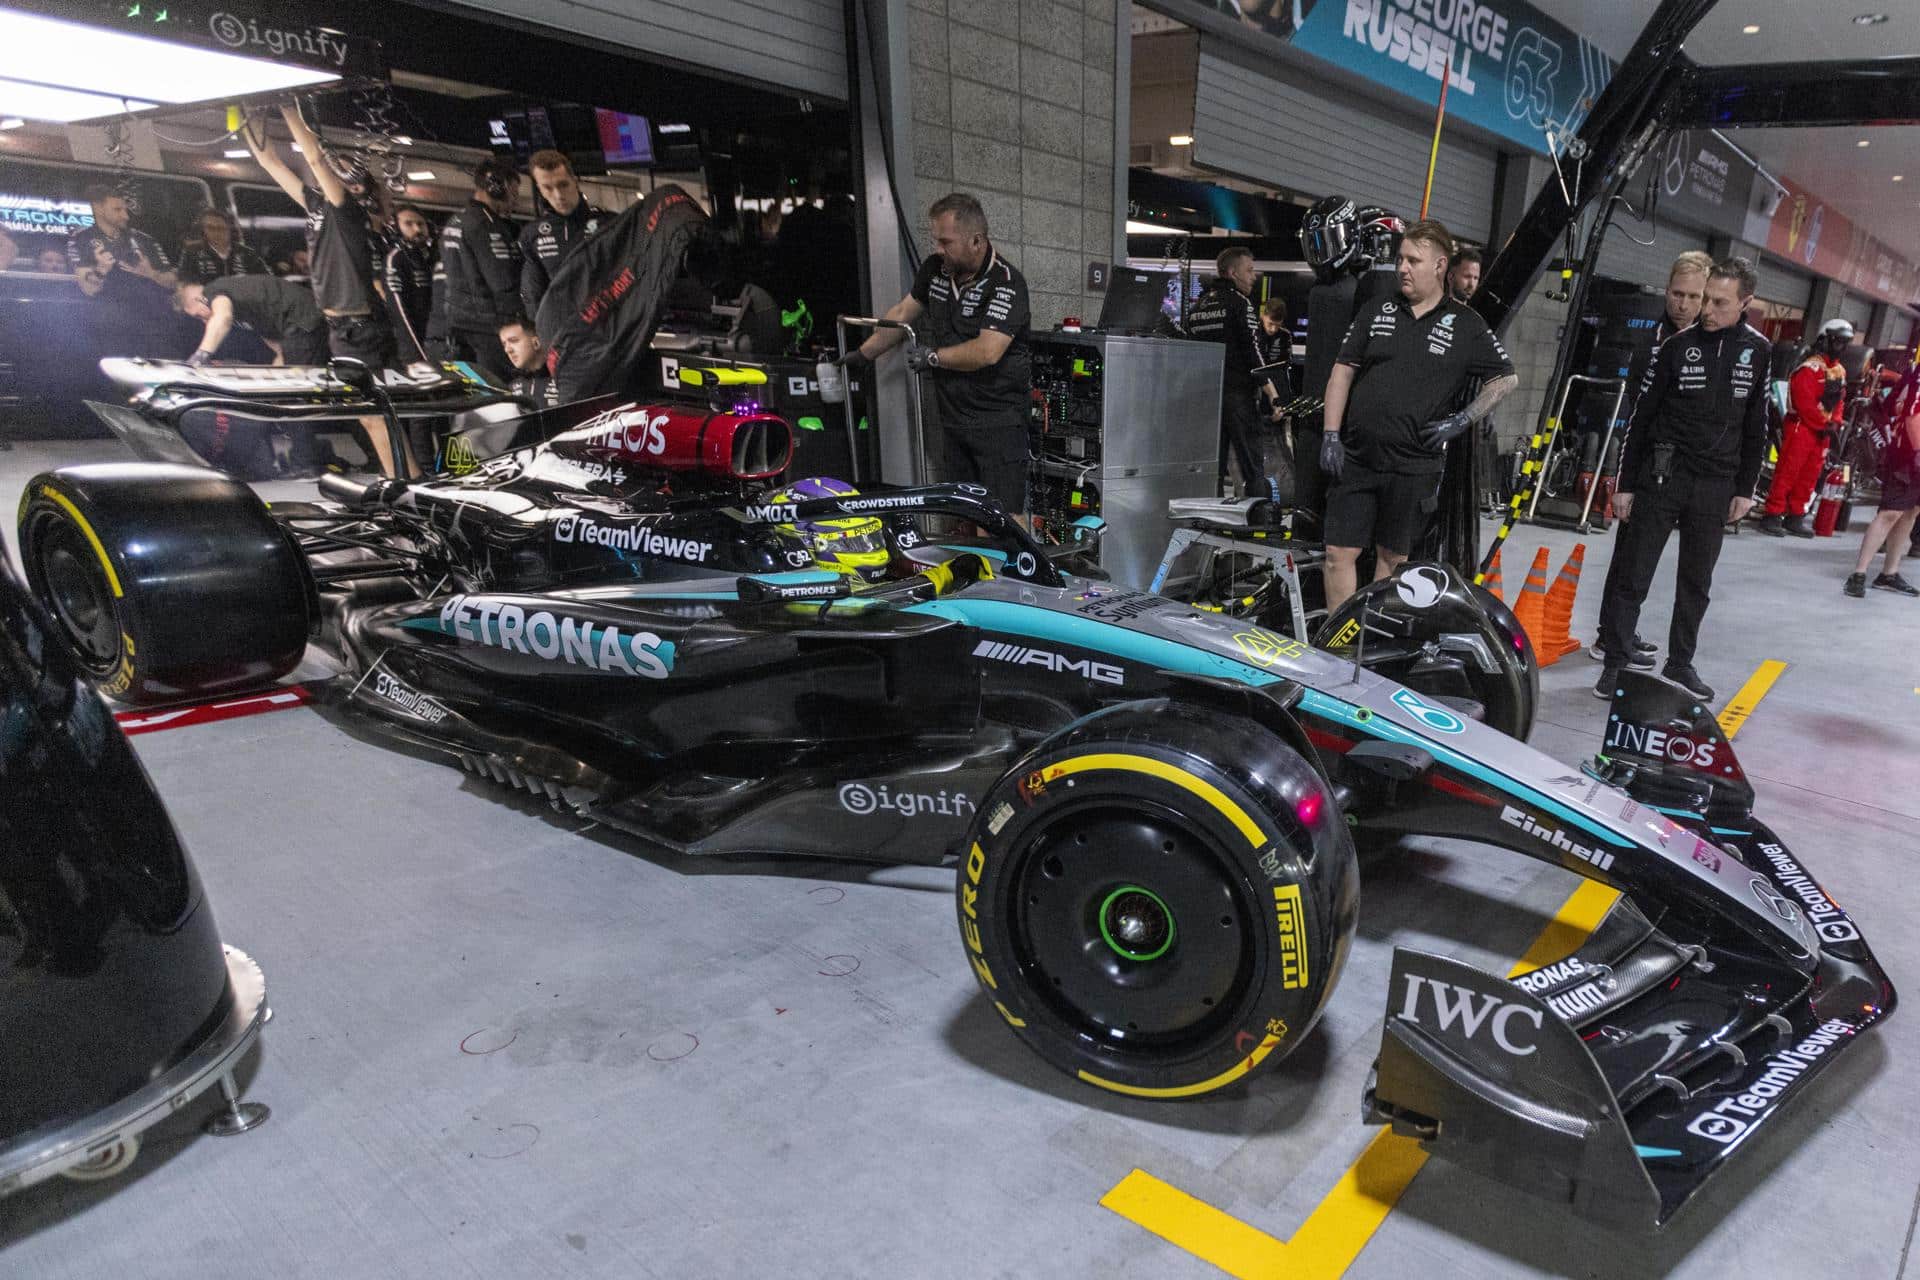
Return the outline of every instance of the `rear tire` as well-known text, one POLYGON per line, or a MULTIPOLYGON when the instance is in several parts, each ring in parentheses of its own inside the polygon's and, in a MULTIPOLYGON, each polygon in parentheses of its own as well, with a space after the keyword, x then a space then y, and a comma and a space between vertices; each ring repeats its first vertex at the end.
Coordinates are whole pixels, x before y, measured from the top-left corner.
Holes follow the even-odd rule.
POLYGON ((1165 700, 1125 704, 1087 717, 1050 738, 1017 763, 982 800, 957 885, 959 921, 968 956, 984 992, 1016 1034, 1051 1063, 1095 1086, 1142 1098, 1181 1098, 1214 1092, 1282 1059, 1307 1038, 1343 965, 1357 910, 1357 871, 1351 839, 1337 803, 1315 766, 1256 723, 1165 700))
POLYGON ((21 553, 29 585, 55 621, 54 633, 102 693, 129 703, 148 704, 233 692, 268 683, 291 671, 303 655, 310 622, 307 568, 297 547, 247 485, 213 470, 168 464, 126 463, 70 467, 37 476, 27 488, 20 519, 21 553))

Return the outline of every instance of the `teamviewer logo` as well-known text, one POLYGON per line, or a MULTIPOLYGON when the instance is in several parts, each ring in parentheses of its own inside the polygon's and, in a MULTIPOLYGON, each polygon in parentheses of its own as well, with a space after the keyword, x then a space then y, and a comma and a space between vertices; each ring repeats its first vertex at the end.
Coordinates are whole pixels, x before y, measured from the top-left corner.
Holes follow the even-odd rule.
POLYGON ((1730 1143, 1750 1126, 1748 1121, 1717 1111, 1708 1111, 1696 1117, 1687 1127, 1689 1132, 1704 1139, 1724 1145, 1730 1143))

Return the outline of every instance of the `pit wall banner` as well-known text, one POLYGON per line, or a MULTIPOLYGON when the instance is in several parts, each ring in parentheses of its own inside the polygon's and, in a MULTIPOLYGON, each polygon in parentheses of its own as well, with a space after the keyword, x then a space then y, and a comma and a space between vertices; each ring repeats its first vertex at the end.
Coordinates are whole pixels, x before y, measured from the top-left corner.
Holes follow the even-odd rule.
MULTIPOLYGON (((1802 186, 1790 180, 1779 179, 1785 191, 1764 230, 1764 242, 1771 253, 1845 286, 1848 290, 1896 304, 1910 305, 1920 298, 1920 273, 1911 263, 1802 186)), ((1749 228, 1749 240, 1761 241, 1760 228, 1749 228)))
POLYGON ((1430 107, 1438 102, 1442 77, 1448 77, 1448 117, 1465 121, 1538 154, 1547 154, 1546 127, 1568 134, 1576 131, 1613 75, 1614 63, 1595 45, 1519 0, 1206 0, 1163 0, 1153 6, 1174 15, 1182 9, 1203 11, 1217 18, 1209 27, 1220 31, 1219 18, 1226 18, 1257 46, 1265 37, 1284 42, 1430 107))

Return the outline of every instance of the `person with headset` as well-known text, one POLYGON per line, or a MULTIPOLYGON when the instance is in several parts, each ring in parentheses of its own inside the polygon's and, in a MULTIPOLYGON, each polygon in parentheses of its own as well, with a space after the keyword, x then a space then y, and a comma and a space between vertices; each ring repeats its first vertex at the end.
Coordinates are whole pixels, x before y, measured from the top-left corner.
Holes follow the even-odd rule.
POLYGON ((469 361, 499 385, 505 386, 515 374, 499 343, 499 327, 523 310, 519 294, 521 258, 517 226, 508 218, 520 185, 520 174, 504 160, 488 159, 473 170, 473 196, 467 206, 447 222, 441 232, 431 328, 436 336, 444 334, 444 354, 449 358, 469 361))

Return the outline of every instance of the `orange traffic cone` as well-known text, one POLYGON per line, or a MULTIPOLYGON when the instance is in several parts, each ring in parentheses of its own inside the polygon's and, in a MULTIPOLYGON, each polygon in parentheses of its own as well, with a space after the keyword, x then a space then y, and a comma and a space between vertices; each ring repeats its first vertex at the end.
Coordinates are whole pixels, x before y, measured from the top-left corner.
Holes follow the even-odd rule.
POLYGON ((1504 600, 1501 573, 1501 558, 1504 548, 1497 548, 1490 563, 1485 577, 1481 584, 1485 589, 1495 596, 1504 600))
POLYGON ((1573 606, 1584 561, 1584 542, 1576 545, 1564 564, 1547 596, 1543 613, 1544 634, 1535 644, 1536 652, 1543 667, 1583 647, 1570 634, 1573 606))
POLYGON ((1542 649, 1542 639, 1545 633, 1546 577, 1549 552, 1543 545, 1538 549, 1522 590, 1513 605, 1513 613, 1532 642, 1540 665, 1544 666, 1557 659, 1558 653, 1551 660, 1542 649))

